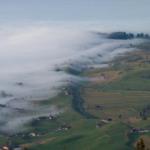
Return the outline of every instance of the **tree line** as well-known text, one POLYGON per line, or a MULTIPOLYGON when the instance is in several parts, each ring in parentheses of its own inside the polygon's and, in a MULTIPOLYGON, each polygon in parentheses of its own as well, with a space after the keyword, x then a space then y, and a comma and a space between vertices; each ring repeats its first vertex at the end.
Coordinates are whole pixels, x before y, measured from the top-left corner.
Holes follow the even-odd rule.
POLYGON ((109 33, 108 38, 113 39, 124 39, 122 40, 137 38, 146 39, 150 39, 150 35, 149 34, 141 33, 133 34, 133 33, 119 32, 114 32, 110 34, 109 33))

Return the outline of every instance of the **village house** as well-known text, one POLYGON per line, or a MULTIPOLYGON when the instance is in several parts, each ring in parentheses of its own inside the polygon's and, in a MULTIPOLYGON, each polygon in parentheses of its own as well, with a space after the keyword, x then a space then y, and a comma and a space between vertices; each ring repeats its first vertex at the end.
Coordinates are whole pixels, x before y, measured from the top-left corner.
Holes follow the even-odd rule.
POLYGON ((66 131, 72 128, 70 127, 72 126, 65 124, 64 125, 60 125, 62 126, 56 130, 58 131, 66 131))
POLYGON ((103 127, 102 126, 107 124, 111 122, 112 120, 112 118, 107 118, 109 119, 103 119, 99 121, 96 125, 96 129, 97 128, 103 127))
POLYGON ((150 130, 146 129, 138 128, 132 128, 130 132, 133 133, 146 133, 150 132, 150 130))

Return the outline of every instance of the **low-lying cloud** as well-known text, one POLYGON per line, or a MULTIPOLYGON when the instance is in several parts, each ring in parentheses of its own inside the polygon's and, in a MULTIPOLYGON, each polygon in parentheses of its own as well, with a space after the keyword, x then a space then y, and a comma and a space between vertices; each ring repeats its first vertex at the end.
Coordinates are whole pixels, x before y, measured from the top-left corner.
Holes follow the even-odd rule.
POLYGON ((75 63, 79 63, 82 65, 89 66, 102 64, 106 63, 112 59, 116 56, 122 53, 133 50, 128 46, 132 43, 136 41, 132 40, 126 40, 126 41, 106 39, 104 35, 99 35, 89 31, 87 31, 62 27, 40 26, 29 26, 25 27, 0 29, 0 66, 1 70, 0 77, 0 90, 2 93, 0 97, 0 104, 8 106, 5 108, 0 108, 0 129, 4 131, 6 130, 10 132, 16 131, 16 128, 21 127, 22 124, 25 123, 35 117, 40 115, 49 113, 51 110, 56 113, 60 112, 52 106, 47 109, 39 109, 40 106, 34 107, 31 102, 38 100, 46 99, 55 95, 60 91, 60 87, 64 86, 68 84, 67 80, 76 80, 76 77, 66 73, 62 71, 60 72, 55 71, 56 66, 60 68, 75 63), (26 110, 21 114, 13 109, 14 108, 26 110), (18 121, 21 117, 22 121, 18 121))

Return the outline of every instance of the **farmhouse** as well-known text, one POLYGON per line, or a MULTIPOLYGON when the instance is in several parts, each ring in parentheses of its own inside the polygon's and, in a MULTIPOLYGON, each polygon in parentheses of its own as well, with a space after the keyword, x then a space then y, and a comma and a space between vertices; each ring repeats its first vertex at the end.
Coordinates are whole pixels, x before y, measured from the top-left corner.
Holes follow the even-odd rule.
POLYGON ((138 128, 132 128, 131 131, 131 133, 146 133, 150 132, 150 130, 146 129, 138 128))

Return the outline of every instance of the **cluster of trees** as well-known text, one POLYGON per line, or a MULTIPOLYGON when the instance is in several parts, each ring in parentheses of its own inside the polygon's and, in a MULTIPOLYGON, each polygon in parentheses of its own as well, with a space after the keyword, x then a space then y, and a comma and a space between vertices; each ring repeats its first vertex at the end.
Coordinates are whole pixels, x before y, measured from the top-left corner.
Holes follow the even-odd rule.
POLYGON ((134 34, 130 33, 122 32, 114 32, 110 34, 109 37, 109 38, 114 39, 130 39, 134 38, 134 34))
POLYGON ((148 147, 147 149, 143 139, 142 138, 137 142, 136 146, 136 150, 150 150, 148 147))
POLYGON ((124 39, 122 40, 137 38, 150 39, 150 35, 149 34, 139 33, 136 34, 123 32, 114 32, 110 34, 109 34, 108 38, 115 39, 124 39))
POLYGON ((139 33, 135 36, 138 38, 142 38, 149 39, 150 37, 150 35, 149 34, 139 33))
POLYGON ((149 105, 144 108, 143 109, 140 113, 140 117, 144 120, 145 120, 149 117, 150 113, 150 105, 149 105))

